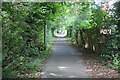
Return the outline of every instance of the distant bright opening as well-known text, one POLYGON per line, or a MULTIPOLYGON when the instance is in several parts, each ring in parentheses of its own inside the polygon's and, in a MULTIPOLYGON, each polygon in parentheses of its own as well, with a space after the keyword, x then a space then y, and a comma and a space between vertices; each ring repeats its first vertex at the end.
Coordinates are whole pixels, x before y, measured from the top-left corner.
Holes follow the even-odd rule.
POLYGON ((57 29, 54 31, 54 35, 57 37, 65 37, 67 34, 67 30, 63 29, 57 29))

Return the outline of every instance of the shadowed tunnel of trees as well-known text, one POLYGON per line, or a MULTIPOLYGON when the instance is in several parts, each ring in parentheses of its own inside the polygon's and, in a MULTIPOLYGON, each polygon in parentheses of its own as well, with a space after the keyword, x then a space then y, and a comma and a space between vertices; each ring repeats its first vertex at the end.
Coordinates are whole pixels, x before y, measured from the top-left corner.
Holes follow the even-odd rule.
POLYGON ((103 60, 108 60, 110 61, 109 65, 114 69, 116 69, 119 73, 120 71, 120 6, 120 1, 119 1, 115 3, 112 9, 106 10, 103 9, 103 6, 96 6, 94 2, 40 2, 42 3, 34 2, 35 3, 27 2, 14 2, 16 3, 8 2, 3 2, 2 5, 2 9, 0 19, 2 22, 2 68, 3 76, 4 78, 21 77, 21 75, 23 75, 27 73, 34 73, 41 70, 42 64, 42 63, 48 56, 51 52, 51 46, 52 48, 51 42, 53 42, 55 38, 54 34, 54 30, 61 28, 67 30, 67 34, 66 38, 72 43, 80 48, 84 48, 93 51, 97 54, 103 58, 103 60))

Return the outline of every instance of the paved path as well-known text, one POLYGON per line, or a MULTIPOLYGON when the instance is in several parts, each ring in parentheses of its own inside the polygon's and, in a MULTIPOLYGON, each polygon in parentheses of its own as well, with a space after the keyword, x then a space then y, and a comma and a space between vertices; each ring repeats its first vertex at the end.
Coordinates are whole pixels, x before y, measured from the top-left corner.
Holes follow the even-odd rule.
POLYGON ((87 78, 87 76, 85 72, 85 68, 83 64, 79 61, 82 59, 80 56, 81 53, 76 50, 76 49, 69 45, 66 39, 67 38, 57 38, 56 42, 54 44, 53 48, 53 52, 49 59, 48 60, 44 69, 42 73, 42 76, 40 77, 45 78, 87 78))

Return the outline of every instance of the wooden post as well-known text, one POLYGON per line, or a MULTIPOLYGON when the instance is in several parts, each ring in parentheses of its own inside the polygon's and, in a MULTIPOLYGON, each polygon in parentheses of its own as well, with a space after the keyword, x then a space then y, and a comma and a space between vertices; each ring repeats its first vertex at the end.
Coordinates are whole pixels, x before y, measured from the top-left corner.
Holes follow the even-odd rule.
POLYGON ((45 51, 46 49, 47 42, 46 39, 46 29, 47 31, 46 21, 44 21, 44 39, 45 51))

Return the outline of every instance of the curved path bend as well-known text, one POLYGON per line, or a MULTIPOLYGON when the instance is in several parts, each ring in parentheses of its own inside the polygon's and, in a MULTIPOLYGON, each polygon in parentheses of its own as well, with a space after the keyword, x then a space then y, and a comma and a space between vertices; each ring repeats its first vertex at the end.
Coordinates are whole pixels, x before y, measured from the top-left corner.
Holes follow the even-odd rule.
POLYGON ((42 75, 41 73, 41 78, 87 78, 87 75, 85 71, 85 66, 79 61, 82 60, 81 53, 71 46, 69 44, 66 38, 57 38, 57 39, 54 44, 53 47, 53 51, 49 59, 48 59, 44 69, 43 70, 42 75))

